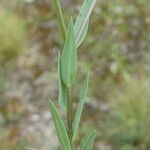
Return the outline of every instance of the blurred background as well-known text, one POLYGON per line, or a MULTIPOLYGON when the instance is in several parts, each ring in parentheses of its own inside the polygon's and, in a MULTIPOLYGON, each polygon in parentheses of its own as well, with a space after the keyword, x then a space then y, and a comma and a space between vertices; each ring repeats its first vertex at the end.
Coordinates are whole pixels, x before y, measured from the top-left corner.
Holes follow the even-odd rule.
MULTIPOLYGON (((97 132, 97 136, 94 150, 150 150, 150 61, 150 6, 149 0, 98 0, 91 17, 88 35, 78 51, 78 76, 73 95, 75 101, 77 101, 83 79, 89 65, 91 69, 90 84, 89 90, 76 143, 78 145, 82 137, 91 130, 96 128, 97 132)), ((57 53, 62 47, 63 41, 57 23, 55 10, 52 4, 52 0, 0 0, 0 150, 22 150, 26 147, 31 147, 40 150, 60 150, 56 136, 50 112, 47 105, 47 100, 49 96, 57 103, 58 88, 57 75, 57 53)), ((72 14, 75 20, 82 2, 82 0, 61 0, 67 24, 72 14)), ((65 114, 60 110, 61 114, 65 119, 65 114)))

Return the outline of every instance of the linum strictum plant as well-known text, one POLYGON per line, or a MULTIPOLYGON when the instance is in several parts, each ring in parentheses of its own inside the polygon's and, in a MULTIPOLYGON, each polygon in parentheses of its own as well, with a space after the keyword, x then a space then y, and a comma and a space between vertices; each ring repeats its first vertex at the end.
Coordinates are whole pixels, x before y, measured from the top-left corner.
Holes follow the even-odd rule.
MULTIPOLYGON (((79 98, 78 104, 76 109, 77 110, 73 110, 73 108, 72 89, 76 79, 77 67, 77 49, 83 41, 86 35, 88 28, 89 18, 92 11, 96 2, 96 0, 84 0, 84 1, 77 17, 74 24, 72 17, 71 19, 67 29, 65 23, 61 7, 60 2, 59 0, 53 0, 56 9, 58 20, 64 43, 63 51, 62 52, 60 51, 58 55, 58 66, 59 88, 59 95, 58 97, 60 106, 67 114, 67 127, 66 127, 64 122, 54 104, 51 99, 50 101, 49 99, 49 105, 54 123, 56 131, 60 144, 61 149, 64 150, 75 150, 74 142, 77 132, 80 121, 85 99, 88 89, 89 77, 89 73, 87 73, 79 98), (74 113, 73 112, 75 111, 75 115, 73 115, 74 113)), ((80 150, 92 150, 94 142, 95 136, 96 136, 95 131, 92 131, 91 133, 84 137, 82 141, 78 148, 80 150)))

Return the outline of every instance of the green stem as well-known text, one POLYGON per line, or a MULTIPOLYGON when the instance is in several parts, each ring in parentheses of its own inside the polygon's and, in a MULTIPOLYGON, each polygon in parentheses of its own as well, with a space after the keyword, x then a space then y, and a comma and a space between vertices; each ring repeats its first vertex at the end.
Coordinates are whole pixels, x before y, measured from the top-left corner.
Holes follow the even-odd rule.
POLYGON ((53 0, 55 5, 57 14, 58 20, 62 34, 64 42, 66 38, 66 28, 64 19, 61 7, 60 2, 59 0, 53 0))
POLYGON ((72 128, 73 120, 73 108, 72 104, 73 106, 73 101, 71 97, 71 88, 67 88, 67 119, 68 131, 68 135, 70 142, 72 150, 74 150, 73 141, 73 126, 72 128))

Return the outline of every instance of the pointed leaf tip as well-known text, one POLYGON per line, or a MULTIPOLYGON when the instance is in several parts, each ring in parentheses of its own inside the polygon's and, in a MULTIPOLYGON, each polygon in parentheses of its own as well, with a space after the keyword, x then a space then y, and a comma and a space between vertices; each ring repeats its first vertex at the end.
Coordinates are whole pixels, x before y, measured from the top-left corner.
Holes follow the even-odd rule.
POLYGON ((89 21, 89 18, 96 2, 96 0, 84 0, 84 1, 77 17, 77 18, 75 22, 74 28, 76 40, 76 45, 78 48, 83 41, 87 33, 89 21))
POLYGON ((73 138, 75 138, 75 136, 76 136, 80 121, 84 105, 85 99, 86 96, 88 91, 89 77, 89 72, 88 72, 84 81, 82 89, 80 94, 79 103, 78 103, 76 112, 75 117, 73 124, 74 136, 73 138))
POLYGON ((68 26, 67 36, 64 47, 63 52, 61 59, 61 71, 62 79, 64 83, 67 87, 71 87, 72 86, 74 82, 76 77, 77 67, 77 51, 75 41, 75 39, 73 27, 73 19, 71 19, 69 27, 68 26))

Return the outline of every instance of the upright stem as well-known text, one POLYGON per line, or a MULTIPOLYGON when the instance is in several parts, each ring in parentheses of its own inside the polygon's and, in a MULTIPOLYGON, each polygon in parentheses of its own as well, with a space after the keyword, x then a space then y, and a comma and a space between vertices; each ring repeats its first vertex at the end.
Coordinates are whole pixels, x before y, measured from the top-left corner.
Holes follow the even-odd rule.
POLYGON ((64 42, 66 38, 66 28, 64 19, 61 7, 60 2, 59 0, 53 0, 55 5, 57 14, 58 20, 62 34, 64 42))
POLYGON ((68 131, 68 135, 72 149, 73 150, 74 149, 73 144, 73 140, 72 142, 73 136, 73 126, 72 128, 73 120, 73 109, 72 104, 73 106, 73 101, 71 97, 71 88, 67 88, 67 119, 68 131))

